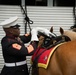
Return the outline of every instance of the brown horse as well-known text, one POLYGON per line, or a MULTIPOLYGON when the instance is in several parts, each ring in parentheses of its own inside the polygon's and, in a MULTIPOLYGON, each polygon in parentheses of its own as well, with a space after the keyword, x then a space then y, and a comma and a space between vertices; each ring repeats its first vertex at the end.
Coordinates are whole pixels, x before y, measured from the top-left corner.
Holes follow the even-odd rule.
POLYGON ((56 49, 50 58, 50 60, 48 64, 48 67, 46 69, 41 67, 38 67, 37 65, 37 61, 35 64, 33 61, 32 74, 33 75, 76 75, 76 40, 72 40, 74 41, 69 41, 65 43, 64 43, 57 48, 56 49))

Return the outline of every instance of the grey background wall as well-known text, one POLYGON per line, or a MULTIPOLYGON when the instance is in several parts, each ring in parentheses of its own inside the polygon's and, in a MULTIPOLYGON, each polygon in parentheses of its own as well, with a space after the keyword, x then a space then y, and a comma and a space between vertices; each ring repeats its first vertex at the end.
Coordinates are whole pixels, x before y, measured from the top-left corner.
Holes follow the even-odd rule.
MULTIPOLYGON (((69 26, 73 26, 74 25, 73 12, 73 8, 71 7, 47 7, 43 6, 45 7, 33 6, 27 6, 27 11, 28 13, 27 14, 32 21, 33 21, 33 24, 30 24, 31 28, 38 27, 43 27, 49 29, 50 29, 51 26, 55 27, 54 28, 54 32, 58 35, 60 35, 59 31, 59 27, 61 27, 65 30, 67 30, 71 27, 69 26)), ((25 28, 24 27, 25 25, 23 21, 24 21, 24 17, 22 13, 21 8, 18 6, 17 6, 13 5, 15 6, 11 5, 12 6, 6 5, 8 6, 4 5, 0 5, 0 22, 1 22, 6 19, 13 16, 18 16, 19 18, 19 20, 18 21, 21 26, 20 28, 21 32, 21 35, 25 33, 25 28)), ((4 64, 3 55, 2 57, 2 52, 1 43, 0 46, 0 73, 4 64)), ((1 25, 0 27, 0 42, 2 38, 4 35, 5 35, 3 30, 1 25)), ((27 56, 27 59, 28 67, 30 67, 30 60, 31 56, 27 56)), ((29 27, 27 27, 27 31, 29 32, 29 27)), ((27 43, 26 46, 28 45, 27 43)))

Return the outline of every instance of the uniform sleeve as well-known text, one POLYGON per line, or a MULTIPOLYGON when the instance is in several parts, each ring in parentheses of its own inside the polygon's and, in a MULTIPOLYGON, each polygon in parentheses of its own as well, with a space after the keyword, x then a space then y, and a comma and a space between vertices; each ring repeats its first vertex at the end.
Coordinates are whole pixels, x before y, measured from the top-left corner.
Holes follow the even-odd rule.
POLYGON ((20 36, 20 39, 24 42, 22 43, 27 43, 31 41, 31 34, 27 36, 24 36, 26 35, 20 36))
POLYGON ((2 47, 3 53, 16 56, 24 56, 28 54, 28 52, 27 48, 23 45, 21 45, 16 42, 15 42, 8 40, 3 40, 2 43, 2 47), (18 44, 18 47, 15 47, 17 46, 18 44), (20 49, 18 48, 21 47, 20 49), (16 46, 15 45, 16 43, 16 46))
POLYGON ((21 45, 14 41, 10 40, 3 40, 2 43, 2 49, 5 54, 7 54, 15 56, 25 56, 33 54, 33 53, 36 49, 37 45, 35 42, 32 43, 26 47, 24 46, 26 45, 22 44, 21 45))
POLYGON ((29 56, 33 55, 36 50, 38 46, 38 41, 32 41, 30 44, 32 45, 34 49, 33 48, 33 52, 32 50, 28 55, 29 56))

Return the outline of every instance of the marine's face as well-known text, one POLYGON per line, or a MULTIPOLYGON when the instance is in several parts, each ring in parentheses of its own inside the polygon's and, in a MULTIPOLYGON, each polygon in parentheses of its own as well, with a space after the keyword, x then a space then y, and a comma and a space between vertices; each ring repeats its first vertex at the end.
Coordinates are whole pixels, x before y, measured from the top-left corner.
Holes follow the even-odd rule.
POLYGON ((18 27, 16 28, 4 28, 4 30, 7 35, 11 35, 17 37, 20 35, 20 28, 18 27))
POLYGON ((10 28, 10 32, 13 36, 18 37, 20 34, 20 28, 19 27, 17 28, 10 28))

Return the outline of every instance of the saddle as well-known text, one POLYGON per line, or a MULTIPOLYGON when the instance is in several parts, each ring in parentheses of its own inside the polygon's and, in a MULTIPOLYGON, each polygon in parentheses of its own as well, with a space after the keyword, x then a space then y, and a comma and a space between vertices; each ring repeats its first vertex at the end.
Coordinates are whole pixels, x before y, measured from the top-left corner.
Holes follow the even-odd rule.
POLYGON ((42 42, 42 47, 45 48, 50 47, 50 48, 55 46, 61 43, 71 41, 71 40, 68 36, 62 35, 64 36, 57 36, 53 38, 45 37, 43 43, 42 42))

